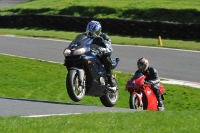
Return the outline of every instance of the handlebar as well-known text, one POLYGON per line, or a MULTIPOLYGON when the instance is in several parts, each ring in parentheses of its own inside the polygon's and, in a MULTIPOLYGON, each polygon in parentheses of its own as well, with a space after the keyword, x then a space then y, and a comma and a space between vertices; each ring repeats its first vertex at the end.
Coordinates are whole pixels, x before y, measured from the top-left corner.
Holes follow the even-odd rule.
POLYGON ((97 49, 91 48, 91 51, 96 53, 100 53, 99 52, 97 49))
POLYGON ((96 53, 99 54, 103 54, 103 52, 98 50, 99 49, 93 48, 91 48, 91 51, 96 53))

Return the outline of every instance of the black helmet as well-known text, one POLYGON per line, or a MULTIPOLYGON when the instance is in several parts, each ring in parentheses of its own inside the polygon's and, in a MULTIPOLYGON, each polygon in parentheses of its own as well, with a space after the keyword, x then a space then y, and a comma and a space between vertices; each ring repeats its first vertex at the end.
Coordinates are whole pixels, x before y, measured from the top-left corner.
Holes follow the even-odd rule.
POLYGON ((146 71, 149 66, 149 63, 147 59, 143 57, 141 58, 137 61, 137 64, 138 70, 142 71, 140 72, 146 71))

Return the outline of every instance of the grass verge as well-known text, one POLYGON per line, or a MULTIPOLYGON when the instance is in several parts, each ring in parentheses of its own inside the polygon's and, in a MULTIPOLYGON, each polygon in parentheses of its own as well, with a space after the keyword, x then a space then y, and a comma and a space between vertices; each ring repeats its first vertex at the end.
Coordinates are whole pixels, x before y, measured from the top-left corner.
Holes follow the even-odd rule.
MULTIPOLYGON (((1 133, 16 132, 14 133, 31 132, 43 133, 46 132, 50 133, 81 132, 146 132, 165 133, 173 132, 182 133, 187 132, 198 133, 200 129, 200 119, 197 119, 200 117, 199 94, 200 94, 199 90, 190 87, 166 84, 165 87, 168 94, 166 97, 165 103, 167 110, 163 112, 156 112, 148 111, 129 113, 87 113, 80 115, 47 117, 41 118, 32 118, 10 117, 6 118, 0 117, 0 129, 1 133)), ((94 17, 104 17, 113 18, 124 17, 134 19, 161 20, 187 22, 199 22, 198 8, 200 7, 198 2, 194 0, 187 2, 185 0, 169 2, 165 0, 161 3, 154 0, 149 0, 145 3, 140 1, 124 1, 121 3, 112 0, 113 3, 106 3, 107 1, 97 3, 89 1, 76 1, 72 2, 61 0, 57 1, 49 0, 31 0, 31 2, 11 7, 1 10, 1 14, 8 13, 33 13, 56 14, 65 14, 70 12, 70 15, 81 16, 88 14, 94 17), (99 5, 99 3, 109 5, 109 8, 105 8, 104 5, 99 5), (175 16, 166 16, 166 14, 170 14, 172 11, 175 16), (82 12, 86 9, 90 9, 91 11, 82 12), (161 9, 164 8, 169 8, 169 7, 174 9, 161 9), (92 5, 98 6, 89 8, 92 5), (98 9, 107 10, 104 12, 98 9), (181 6, 182 10, 178 10, 181 6), (193 16, 197 13, 197 17, 193 16)), ((54 64, 35 60, 23 59, 15 57, 11 57, 0 55, 0 62, 1 66, 0 77, 0 97, 6 97, 23 98, 54 101, 65 102, 72 102, 67 95, 65 88, 65 77, 67 73, 65 68, 60 64, 54 64)), ((29 29, 0 29, 0 34, 12 34, 26 36, 45 37, 72 40, 79 33, 73 32, 52 31, 29 29)), ((146 38, 120 37, 113 35, 111 35, 112 42, 116 44, 145 45, 143 46, 158 46, 157 42, 157 38, 146 38)), ((131 76, 131 74, 123 73, 117 73, 116 72, 120 90, 119 89, 120 96, 116 107, 121 107, 128 108, 128 100, 129 94, 123 89, 126 82, 131 76)), ((191 41, 173 40, 163 39, 163 47, 186 49, 199 50, 199 42, 191 41)), ((84 104, 97 105, 102 106, 98 98, 86 97, 79 103, 84 104)))
MULTIPOLYGON (((87 132, 90 133, 97 132, 95 133, 108 132, 144 132, 167 133, 171 132, 182 133, 187 132, 198 133, 200 129, 199 124, 200 126, 200 112, 199 97, 200 93, 199 89, 184 86, 164 84, 167 94, 164 101, 167 110, 162 112, 156 111, 150 111, 128 112, 125 113, 121 112, 116 113, 112 112, 106 113, 86 113, 78 115, 45 117, 37 118, 27 118, 15 116, 9 117, 0 117, 0 129, 1 133, 13 133, 11 132, 20 133, 24 132, 37 133, 42 133, 46 132, 51 133, 63 133, 67 132, 74 133, 78 132, 83 133, 87 132)), ((57 102, 74 103, 68 96, 65 87, 65 79, 67 72, 65 68, 62 64, 56 64, 43 61, 27 59, 26 58, 12 57, 0 54, 0 62, 1 66, 0 77, 0 97, 24 98, 38 100, 45 100, 57 102)), ((119 100, 115 107, 129 108, 128 101, 129 97, 129 93, 124 90, 126 82, 132 75, 128 73, 120 73, 116 72, 119 88, 119 100)), ((93 105, 102 106, 98 97, 85 96, 83 100, 79 104, 93 105)))
POLYGON ((38 14, 36 13, 43 14, 55 14, 64 15, 83 16, 87 16, 97 18, 120 18, 137 19, 148 20, 155 21, 153 20, 162 21, 169 21, 193 23, 199 23, 200 21, 199 17, 200 11, 200 3, 196 0, 185 1, 185 0, 174 1, 164 0, 160 1, 154 0, 147 0, 143 1, 139 0, 125 0, 127 1, 111 0, 107 1, 103 0, 96 1, 86 0, 83 1, 79 0, 74 1, 70 0, 32 0, 27 2, 1 9, 0 10, 0 14, 26 14, 31 13, 38 14))
POLYGON ((47 117, 35 118, 26 118, 16 117, 0 118, 0 127, 1 133, 32 133, 67 133, 65 132, 74 133, 86 133, 84 132, 91 133, 103 133, 101 132, 108 133, 112 132, 127 133, 135 133, 139 132, 146 133, 185 133, 189 132, 194 133, 198 133, 200 129, 199 124, 200 126, 200 113, 196 111, 166 111, 162 112, 152 111, 141 111, 137 112, 133 112, 125 113, 120 112, 116 113, 85 113, 80 115, 60 116, 47 117))
MULTIPOLYGON (((68 96, 66 90, 65 84, 65 80, 67 73, 66 68, 61 64, 56 64, 43 61, 27 59, 16 57, 12 57, 0 54, 0 62, 1 66, 0 77, 1 84, 0 85, 0 96, 3 97, 24 98, 38 100, 46 100, 50 101, 70 103, 74 103, 68 96)), ((199 89, 194 88, 186 86, 173 85, 165 84, 166 93, 167 93, 165 101, 164 101, 168 110, 175 110, 179 111, 188 110, 200 110, 200 104, 199 106, 200 101, 199 97, 200 93, 199 89)), ((119 99, 115 107, 129 108, 128 99, 129 101, 129 93, 124 90, 127 80, 133 76, 129 73, 123 73, 114 72, 117 74, 117 78, 119 89, 119 99)), ((87 96, 78 104, 83 104, 103 106, 98 97, 87 96)))

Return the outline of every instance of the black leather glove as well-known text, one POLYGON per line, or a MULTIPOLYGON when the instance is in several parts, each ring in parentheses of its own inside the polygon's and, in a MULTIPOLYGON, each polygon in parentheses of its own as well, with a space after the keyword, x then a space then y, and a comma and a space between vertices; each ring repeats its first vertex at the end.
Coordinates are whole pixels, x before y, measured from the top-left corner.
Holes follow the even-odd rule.
POLYGON ((100 47, 98 48, 99 54, 103 54, 104 52, 104 48, 100 47))
POLYGON ((148 80, 146 80, 145 79, 144 84, 152 84, 152 82, 148 80))

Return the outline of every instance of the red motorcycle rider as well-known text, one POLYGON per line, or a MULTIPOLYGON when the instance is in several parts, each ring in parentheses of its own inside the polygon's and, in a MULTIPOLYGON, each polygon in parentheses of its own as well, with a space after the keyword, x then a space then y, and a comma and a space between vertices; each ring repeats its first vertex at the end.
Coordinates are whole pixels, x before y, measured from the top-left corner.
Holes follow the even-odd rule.
POLYGON ((145 83, 150 84, 152 84, 152 86, 154 93, 155 94, 158 101, 158 104, 159 110, 164 110, 164 106, 161 96, 159 87, 160 85, 160 81, 158 73, 156 69, 150 66, 149 67, 149 63, 147 59, 143 57, 141 58, 137 61, 137 65, 138 69, 142 74, 146 76, 145 81, 145 83))

